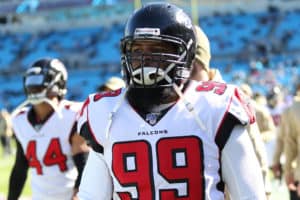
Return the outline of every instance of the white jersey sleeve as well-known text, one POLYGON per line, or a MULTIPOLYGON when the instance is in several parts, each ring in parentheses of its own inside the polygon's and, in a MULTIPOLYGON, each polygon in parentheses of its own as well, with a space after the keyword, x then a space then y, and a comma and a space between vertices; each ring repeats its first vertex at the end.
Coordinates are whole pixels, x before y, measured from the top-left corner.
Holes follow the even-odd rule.
POLYGON ((80 133, 80 130, 82 126, 87 120, 87 104, 88 106, 90 99, 90 95, 85 101, 83 104, 81 109, 77 116, 77 132, 80 133))
POLYGON ((102 154, 96 152, 92 150, 89 152, 89 156, 86 164, 84 169, 79 190, 78 196, 80 200, 105 200, 112 199, 112 179, 110 175, 109 170, 106 164, 102 154), (94 189, 96 184, 98 189, 94 189))
POLYGON ((116 103, 119 101, 120 95, 122 90, 120 88, 119 90, 99 93, 91 94, 84 103, 80 112, 77 117, 77 132, 87 140, 89 144, 96 152, 101 153, 103 152, 103 145, 106 140, 106 131, 110 120, 110 116, 116 103))
POLYGON ((251 99, 245 96, 241 90, 235 87, 233 87, 233 95, 232 93, 230 104, 228 108, 228 112, 230 113, 238 119, 242 125, 244 125, 251 124, 255 122, 255 112, 251 104, 251 99))
POLYGON ((206 132, 214 138, 221 152, 230 135, 231 131, 235 125, 247 125, 255 122, 255 115, 249 101, 236 86, 224 83, 210 81, 208 82, 193 82, 196 86, 187 92, 186 95, 192 105, 194 105, 199 118, 203 123, 206 129, 206 132), (198 95, 199 92, 203 94, 198 95))
POLYGON ((236 199, 250 200, 254 199, 258 200, 262 200, 266 199, 262 176, 260 167, 254 151, 253 146, 250 139, 245 127, 237 125, 233 130, 222 152, 221 163, 222 161, 222 171, 223 179, 227 187, 230 194, 231 199, 235 200, 236 199), (239 161, 237 165, 237 160, 239 161))

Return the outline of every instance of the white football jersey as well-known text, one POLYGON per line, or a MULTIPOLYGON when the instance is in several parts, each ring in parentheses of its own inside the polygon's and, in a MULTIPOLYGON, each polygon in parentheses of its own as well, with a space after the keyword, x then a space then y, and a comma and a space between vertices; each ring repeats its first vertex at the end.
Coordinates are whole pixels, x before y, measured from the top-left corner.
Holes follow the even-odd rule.
POLYGON ((66 101, 68 100, 62 100, 59 105, 58 110, 61 113, 54 112, 44 124, 38 129, 34 128, 28 120, 28 116, 29 108, 25 108, 12 119, 13 127, 16 136, 22 147, 31 169, 31 175, 32 197, 33 200, 61 200, 70 199, 73 193, 73 189, 77 175, 77 171, 73 162, 70 141, 71 130, 76 119, 76 116, 81 107, 81 103, 66 101))
POLYGON ((155 115, 148 115, 145 120, 128 104, 120 90, 108 93, 90 95, 81 112, 78 122, 78 131, 86 121, 95 141, 103 147, 103 155, 113 180, 113 199, 137 199, 141 200, 152 199, 174 199, 178 198, 187 199, 224 199, 224 194, 219 188, 221 181, 220 151, 224 146, 234 125, 226 130, 222 125, 229 113, 238 123, 247 125, 253 119, 249 116, 250 112, 241 97, 236 87, 216 82, 195 82, 187 88, 184 94, 186 100, 193 105, 196 114, 205 127, 200 127, 192 113, 188 111, 182 98, 156 123, 150 123, 156 120, 155 115), (117 105, 118 109, 114 110, 117 105))

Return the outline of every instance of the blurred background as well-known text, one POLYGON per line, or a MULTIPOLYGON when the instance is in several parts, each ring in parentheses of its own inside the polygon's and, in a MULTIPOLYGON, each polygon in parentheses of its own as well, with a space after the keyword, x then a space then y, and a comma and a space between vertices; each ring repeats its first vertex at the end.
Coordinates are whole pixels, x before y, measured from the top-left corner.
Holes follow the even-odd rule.
MULTIPOLYGON (((121 76, 119 42, 123 34, 124 25, 128 17, 133 10, 150 1, 130 0, 11 0, 0 0, 0 108, 5 108, 10 111, 25 99, 22 86, 22 75, 27 67, 38 58, 45 56, 56 57, 64 61, 69 72, 68 89, 67 99, 82 101, 112 76, 121 76)), ((296 85, 299 81, 300 66, 300 0, 175 0, 169 1, 181 7, 191 15, 195 24, 199 24, 207 35, 210 41, 212 56, 211 67, 219 69, 225 81, 237 84, 248 83, 254 92, 267 96, 273 93, 275 87, 279 88, 283 97, 282 101, 288 105, 294 94, 296 85)), ((285 190, 276 188, 276 197, 279 193, 285 194, 285 190)), ((277 199, 283 199, 282 195, 277 199)))
MULTIPOLYGON (((106 81, 112 75, 120 76, 120 64, 119 41, 123 34, 124 25, 130 13, 142 4, 151 1, 126 0, 0 0, 0 106, 11 110, 24 99, 22 84, 22 74, 33 61, 43 56, 50 56, 57 57, 65 62, 70 74, 68 84, 68 98, 83 101, 88 94, 95 91, 96 87, 106 81)), ((280 86, 285 94, 293 94, 295 85, 298 80, 300 56, 300 0, 294 0, 174 0, 169 1, 182 7, 191 15, 195 23, 199 24, 209 37, 211 45, 212 57, 211 66, 220 70, 226 81, 238 84, 245 82, 251 86, 254 92, 266 94, 275 86, 280 86)), ((286 95, 287 101, 290 95, 286 95)))

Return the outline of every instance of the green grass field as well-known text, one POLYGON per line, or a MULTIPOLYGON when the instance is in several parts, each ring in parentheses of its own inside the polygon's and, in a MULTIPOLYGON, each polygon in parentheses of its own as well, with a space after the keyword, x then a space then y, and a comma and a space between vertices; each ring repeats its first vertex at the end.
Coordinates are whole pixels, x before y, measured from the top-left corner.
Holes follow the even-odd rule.
MULTIPOLYGON (((8 183, 11 170, 12 167, 14 163, 14 156, 3 157, 2 154, 2 148, 0 148, 0 200, 2 200, 1 195, 4 200, 3 194, 5 196, 7 195, 8 187, 8 183)), ((286 188, 283 184, 279 184, 278 181, 272 181, 271 186, 272 184, 272 194, 269 200, 288 200, 288 194, 286 188)), ((22 193, 22 197, 30 197, 31 195, 30 182, 30 177, 29 175, 25 186, 23 189, 22 193)))
MULTIPOLYGON (((2 195, 7 196, 8 190, 8 186, 9 178, 12 166, 13 166, 15 159, 14 155, 8 156, 3 157, 2 147, 0 147, 0 200, 2 195)), ((30 181, 30 176, 28 176, 25 186, 23 189, 22 193, 22 197, 29 197, 31 196, 30 181)))

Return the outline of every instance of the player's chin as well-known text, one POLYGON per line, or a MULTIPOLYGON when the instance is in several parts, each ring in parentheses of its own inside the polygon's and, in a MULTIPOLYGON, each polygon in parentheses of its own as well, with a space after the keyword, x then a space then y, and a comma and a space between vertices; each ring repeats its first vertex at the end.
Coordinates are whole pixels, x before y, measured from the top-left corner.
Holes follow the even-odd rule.
POLYGON ((134 104, 142 104, 150 106, 163 104, 168 103, 174 101, 179 97, 172 87, 167 87, 151 88, 147 88, 131 87, 133 88, 129 88, 127 95, 131 101, 132 102, 134 102, 134 104))

